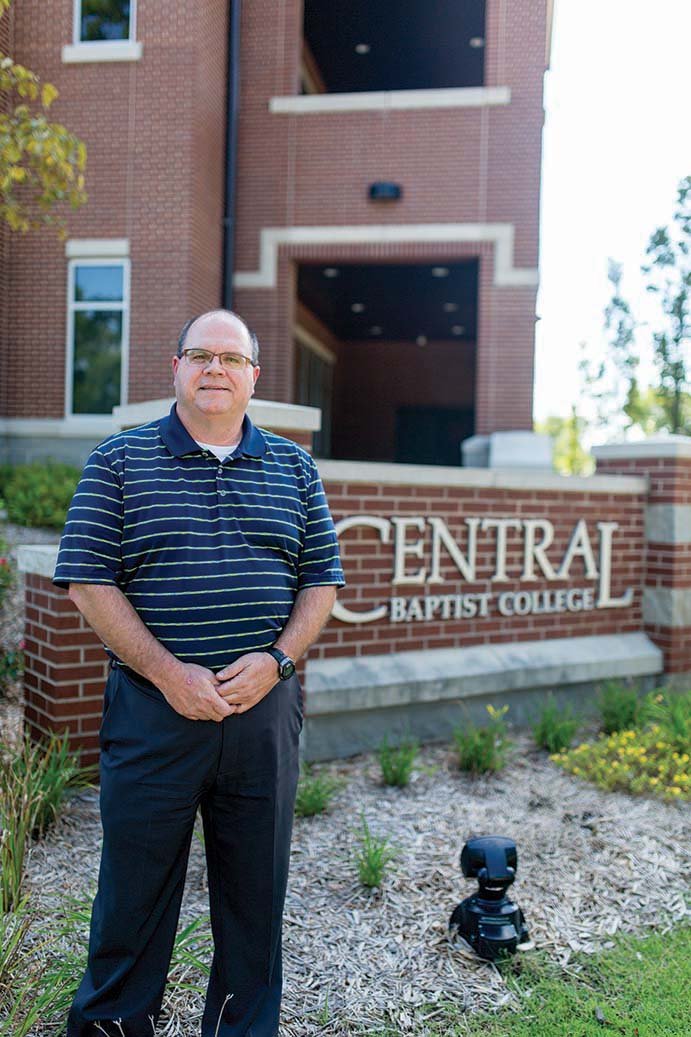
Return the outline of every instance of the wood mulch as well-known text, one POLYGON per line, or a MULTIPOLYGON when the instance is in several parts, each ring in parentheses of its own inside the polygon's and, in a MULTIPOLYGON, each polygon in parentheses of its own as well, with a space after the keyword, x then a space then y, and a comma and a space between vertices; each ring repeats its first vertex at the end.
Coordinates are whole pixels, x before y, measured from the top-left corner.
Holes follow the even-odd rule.
MULTIPOLYGON (((498 969, 477 959, 465 942, 448 938, 447 925, 453 907, 476 887, 462 878, 458 856, 465 838, 480 834, 501 834, 516 838, 519 854, 518 876, 511 893, 526 915, 532 941, 568 971, 575 951, 590 953, 609 947, 617 933, 663 931, 687 917, 691 846, 691 808, 602 791, 564 773, 520 737, 504 773, 476 779, 458 772, 448 747, 425 747, 410 785, 402 790, 381 785, 376 757, 368 755, 324 765, 321 769, 344 780, 329 813, 295 821, 290 880, 285 913, 282 1037, 355 1037, 388 1025, 395 1033, 424 1035, 448 1001, 469 1012, 498 1009, 513 999, 498 969), (359 885, 354 861, 364 815, 373 834, 388 837, 398 854, 380 889, 371 893, 359 885)), ((28 879, 34 903, 46 924, 66 894, 82 899, 96 883, 100 833, 95 793, 77 796, 47 840, 32 850, 28 879)), ((170 989, 159 1031, 165 1037, 189 1037, 198 1032, 202 997, 176 986, 170 989)), ((207 892, 202 843, 194 839, 180 924, 208 915, 207 892)), ((204 982, 194 966, 182 965, 173 970, 176 981, 204 982)), ((206 937, 200 954, 209 955, 207 923, 199 932, 206 937)))

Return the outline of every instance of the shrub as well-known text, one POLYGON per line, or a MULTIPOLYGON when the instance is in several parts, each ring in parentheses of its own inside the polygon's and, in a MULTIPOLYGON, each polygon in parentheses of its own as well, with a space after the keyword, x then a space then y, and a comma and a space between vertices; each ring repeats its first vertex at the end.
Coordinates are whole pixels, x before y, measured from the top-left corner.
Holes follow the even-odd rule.
POLYGON ((7 547, 0 541, 0 606, 1 608, 9 590, 13 584, 14 580, 14 571, 11 563, 5 552, 7 547))
POLYGON ((487 725, 480 727, 470 724, 454 730, 453 735, 458 753, 459 769, 474 773, 485 773, 499 770, 504 764, 509 744, 504 717, 508 710, 506 705, 497 710, 489 704, 487 709, 490 719, 487 725))
POLYGON ((378 756, 384 783, 391 786, 403 787, 409 783, 413 767, 419 748, 419 744, 415 739, 405 738, 398 747, 389 746, 387 738, 382 742, 378 750, 378 756))
POLYGON ((555 700, 554 696, 551 692, 542 707, 539 718, 533 729, 533 734, 537 745, 551 753, 556 753, 568 748, 579 726, 579 719, 574 717, 570 707, 560 707, 555 700))
POLYGON ((668 800, 691 800, 691 691, 683 693, 652 694, 646 703, 646 712, 656 714, 656 719, 641 730, 631 729, 600 736, 595 742, 582 744, 569 751, 553 755, 552 759, 569 772, 592 781, 599 786, 608 789, 619 789, 635 793, 650 793, 668 800))
POLYGON ((295 812, 297 816, 304 817, 327 811, 333 796, 341 784, 339 780, 326 774, 312 774, 311 769, 305 765, 299 779, 295 804, 295 812))
POLYGON ((372 835, 363 813, 362 818, 362 839, 356 859, 359 880, 365 886, 369 888, 379 887, 389 864, 395 857, 395 852, 386 838, 372 835))
POLYGON ((643 702, 642 711, 647 720, 660 726, 663 738, 677 749, 680 753, 691 752, 691 689, 683 692, 657 690, 650 693, 643 702))
POLYGON ((23 646, 23 642, 21 642, 17 649, 6 650, 0 654, 0 696, 4 693, 10 685, 16 682, 21 677, 24 665, 23 646))
POLYGON ((69 505, 81 473, 79 469, 67 464, 50 461, 7 467, 3 470, 1 492, 6 504, 8 518, 11 522, 30 527, 48 527, 61 529, 64 524, 69 505))
POLYGON ((601 716, 601 727, 605 734, 611 734, 619 731, 637 728, 642 721, 641 704, 636 687, 628 685, 621 681, 612 679, 603 682, 598 699, 598 704, 601 716))

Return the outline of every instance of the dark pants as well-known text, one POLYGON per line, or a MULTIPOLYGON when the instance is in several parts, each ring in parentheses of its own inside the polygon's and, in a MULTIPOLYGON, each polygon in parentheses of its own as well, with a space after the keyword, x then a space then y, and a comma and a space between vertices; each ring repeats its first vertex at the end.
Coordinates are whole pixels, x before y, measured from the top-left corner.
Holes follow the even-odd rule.
POLYGON ((196 812, 201 804, 208 870, 211 920, 215 946, 202 1025, 202 1037, 273 1037, 277 1033, 281 995, 281 930, 298 768, 298 741, 302 720, 301 690, 296 676, 275 686, 253 709, 220 722, 188 720, 176 713, 154 687, 116 667, 107 681, 101 739, 101 809, 104 837, 98 889, 92 912, 88 967, 69 1014, 67 1037, 96 1037, 104 1033, 134 1037, 151 1037, 160 1011, 176 930, 196 812))

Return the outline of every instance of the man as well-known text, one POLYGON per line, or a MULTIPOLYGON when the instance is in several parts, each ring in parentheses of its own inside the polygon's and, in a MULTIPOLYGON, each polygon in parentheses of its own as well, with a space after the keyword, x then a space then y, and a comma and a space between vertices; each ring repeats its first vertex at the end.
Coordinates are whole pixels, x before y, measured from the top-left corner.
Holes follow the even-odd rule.
POLYGON ((281 927, 298 765, 298 737, 302 724, 301 695, 293 664, 316 639, 331 610, 343 578, 334 529, 314 460, 293 442, 254 427, 245 413, 260 371, 256 338, 236 314, 218 309, 186 323, 173 364, 176 403, 167 417, 108 438, 89 458, 71 506, 54 575, 104 643, 112 659, 101 729, 101 808, 104 837, 98 891, 93 905, 88 966, 69 1015, 67 1037, 94 1037, 98 1034, 151 1037, 159 1014, 176 929, 195 817, 201 806, 205 837, 214 953, 202 1026, 202 1037, 272 1037, 277 1033, 281 992, 281 927))

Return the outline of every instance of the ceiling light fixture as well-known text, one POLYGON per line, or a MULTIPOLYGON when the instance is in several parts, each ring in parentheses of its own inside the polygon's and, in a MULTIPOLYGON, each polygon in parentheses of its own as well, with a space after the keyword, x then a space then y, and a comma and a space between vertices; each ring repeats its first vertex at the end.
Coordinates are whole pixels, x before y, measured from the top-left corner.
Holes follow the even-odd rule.
POLYGON ((355 52, 359 55, 365 55, 369 53, 371 48, 369 44, 365 43, 358 43, 355 47, 355 52))
POLYGON ((464 334, 465 330, 464 326, 460 325, 453 325, 451 329, 453 335, 460 335, 464 334))
POLYGON ((449 273, 449 269, 445 267, 441 266, 436 266, 431 268, 431 275, 437 278, 442 278, 447 277, 449 273))
POLYGON ((447 302, 443 304, 443 310, 448 313, 452 312, 456 312, 459 308, 457 303, 453 302, 447 302))
POLYGON ((351 304, 351 309, 353 313, 362 313, 365 309, 365 305, 359 302, 351 304))
POLYGON ((423 347, 427 345, 428 341, 427 336, 423 335, 418 335, 415 341, 417 345, 423 347))
POLYGON ((323 269, 323 275, 328 278, 334 278, 339 276, 339 269, 332 267, 328 267, 323 269))
POLYGON ((373 335, 381 335, 383 330, 381 326, 375 326, 377 325, 373 326, 369 329, 369 333, 373 335))
POLYGON ((485 39, 480 36, 475 36, 469 39, 469 46, 474 49, 480 49, 484 47, 485 43, 485 39))

